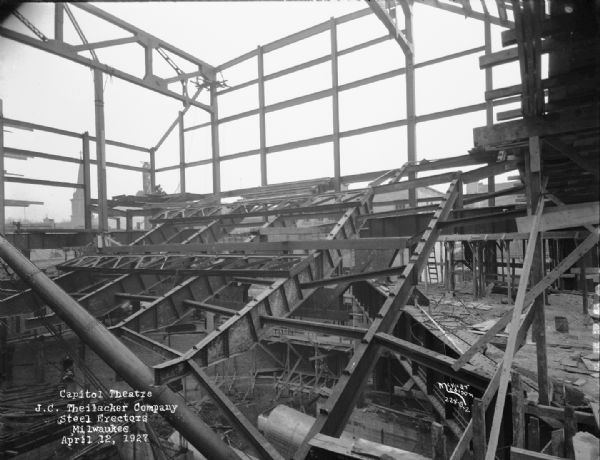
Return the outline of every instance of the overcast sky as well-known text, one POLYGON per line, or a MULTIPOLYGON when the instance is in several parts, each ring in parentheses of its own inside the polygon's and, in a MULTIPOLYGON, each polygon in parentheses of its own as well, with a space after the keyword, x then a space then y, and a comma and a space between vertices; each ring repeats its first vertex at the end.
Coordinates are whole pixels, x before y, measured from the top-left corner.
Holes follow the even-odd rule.
MULTIPOLYGON (((157 36, 215 66, 266 43, 321 22, 366 7, 365 2, 345 1, 337 2, 203 2, 97 3, 101 8, 157 36)), ((0 37, 0 92, 5 116, 75 131, 94 133, 93 79, 91 69, 0 37)), ((106 137, 148 147, 155 144, 182 108, 181 103, 118 79, 105 76, 106 137)), ((418 115, 483 102, 484 72, 478 68, 478 54, 416 70, 416 102, 418 115)), ((420 62, 483 44, 483 23, 426 6, 414 5, 415 62, 420 62)), ((342 131, 406 117, 403 76, 382 81, 340 94, 340 122, 342 131)), ((398 167, 406 161, 406 131, 405 127, 342 139, 342 175, 398 167)), ((484 111, 417 125, 417 157, 431 159, 465 154, 472 145, 472 128, 486 124, 484 111)), ((331 133, 331 98, 267 114, 267 145, 272 145, 331 133)), ((268 178, 270 183, 334 175, 331 143, 268 156, 268 178)), ((392 40, 339 58, 339 79, 341 84, 404 66, 404 59, 398 43, 392 40)), ((54 187, 36 187, 6 183, 7 198, 44 201, 46 205, 27 208, 7 208, 8 219, 53 217, 58 220, 69 219, 72 190, 54 187)), ((330 62, 266 83, 266 103, 269 104, 327 88, 331 81, 330 62)), ((11 128, 5 135, 6 146, 80 157, 81 146, 78 140, 11 128)), ((267 74, 329 53, 329 32, 265 55, 265 70, 267 74)), ((6 172, 34 178, 76 182, 78 165, 39 159, 20 160, 6 159, 6 172)), ((258 117, 257 116, 220 126, 221 155, 258 148, 258 117)), ((260 182, 258 156, 222 162, 222 189, 256 186, 260 182)), ((338 46, 340 50, 387 33, 374 14, 338 27, 338 46)), ((97 50, 100 61, 136 75, 143 76, 143 48, 135 44, 97 50)), ((71 7, 90 43, 128 35, 75 7, 71 7)), ((258 107, 256 85, 218 98, 221 117, 258 107)), ((108 169, 108 196, 134 193, 142 188, 140 173, 108 169)), ((20 11, 48 37, 53 37, 53 4, 33 3, 23 5, 20 11)), ((208 128, 186 133, 186 160, 191 161, 210 157, 210 138, 208 128)), ((210 192, 212 188, 210 166, 200 166, 187 171, 187 192, 210 192)), ((222 73, 230 86, 256 77, 256 58, 222 73)), ((157 154, 157 167, 179 163, 177 137, 171 136, 157 154)), ((107 160, 139 166, 148 158, 143 153, 108 148, 107 160)), ((495 69, 494 87, 500 87, 518 83, 518 65, 514 63, 495 69)), ((178 171, 158 174, 157 180, 169 194, 178 190, 178 171)), ((208 120, 206 112, 193 108, 184 119, 187 126, 208 120)), ((2 26, 31 35, 16 18, 10 17, 2 26)), ((81 43, 65 16, 65 39, 72 44, 81 43)), ((155 67, 160 76, 173 76, 173 71, 156 56, 155 67)), ((498 28, 493 26, 494 50, 500 49, 498 28)))

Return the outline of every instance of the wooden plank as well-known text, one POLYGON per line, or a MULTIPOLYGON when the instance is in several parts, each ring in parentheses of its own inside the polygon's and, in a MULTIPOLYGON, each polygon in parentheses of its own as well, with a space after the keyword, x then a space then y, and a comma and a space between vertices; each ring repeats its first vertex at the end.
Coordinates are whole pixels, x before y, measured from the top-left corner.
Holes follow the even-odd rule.
POLYGON ((509 122, 496 124, 490 127, 478 127, 473 129, 474 143, 476 147, 485 147, 510 142, 514 142, 527 139, 532 136, 538 136, 542 137, 561 134, 578 131, 598 129, 598 124, 597 117, 583 115, 580 117, 571 117, 560 119, 541 119, 541 118, 517 120, 509 122))
MULTIPOLYGON (((598 224, 598 215, 600 215, 600 202, 588 202, 586 203, 579 203, 566 205, 550 208, 546 208, 540 222, 540 231, 547 231, 559 229, 598 224)), ((524 216, 516 219, 517 228, 519 232, 529 231, 533 221, 533 216, 524 216)))
POLYGON ((521 379, 519 374, 515 372, 512 374, 511 379, 512 392, 511 396, 512 410, 513 446, 523 448, 525 444, 525 426, 524 403, 524 394, 521 379))
POLYGON ((517 343, 518 324, 520 323, 520 318, 523 308, 530 271, 533 261, 535 247, 538 236, 538 229, 544 207, 543 200, 541 196, 536 213, 536 217, 531 228, 529 241, 521 275, 511 322, 513 325, 508 340, 502 365, 496 405, 489 440, 489 444, 486 453, 485 460, 494 460, 496 452, 504 408, 506 394, 513 359, 517 343))
POLYGON ((476 458, 482 458, 485 456, 486 446, 486 434, 485 411, 483 404, 480 398, 474 398, 472 406, 473 434, 473 453, 476 458))

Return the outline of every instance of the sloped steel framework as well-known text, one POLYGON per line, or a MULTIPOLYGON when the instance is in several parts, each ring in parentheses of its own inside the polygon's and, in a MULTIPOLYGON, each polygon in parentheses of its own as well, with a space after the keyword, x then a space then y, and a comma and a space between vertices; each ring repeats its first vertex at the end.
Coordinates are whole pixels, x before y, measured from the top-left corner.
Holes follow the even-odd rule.
MULTIPOLYGON (((426 395, 459 441, 451 459, 459 459, 471 448, 477 458, 494 459, 501 431, 505 397, 512 379, 514 449, 522 458, 535 457, 523 449, 522 425, 524 413, 554 417, 563 423, 594 424, 590 414, 549 406, 542 292, 598 243, 598 227, 586 224, 583 241, 547 274, 540 265, 540 231, 546 197, 560 207, 568 199, 577 203, 591 201, 589 176, 598 177, 596 146, 598 141, 597 97, 582 107, 580 100, 594 92, 584 80, 572 78, 577 71, 590 65, 591 45, 586 29, 578 34, 552 2, 549 16, 534 2, 496 2, 498 16, 476 12, 468 0, 455 4, 419 1, 491 23, 515 27, 503 33, 503 44, 517 46, 491 54, 488 33, 485 46, 434 61, 485 51, 479 62, 489 77, 493 65, 519 60, 523 84, 497 90, 486 84, 486 103, 359 129, 346 133, 335 131, 337 112, 333 111, 334 134, 279 146, 264 145, 264 114, 375 81, 410 72, 410 67, 343 86, 336 85, 336 57, 387 40, 388 36, 341 51, 335 48, 335 25, 369 14, 367 10, 329 21, 259 48, 216 68, 220 71, 257 55, 259 64, 258 80, 219 90, 212 85, 211 128, 214 134, 217 124, 255 114, 261 118, 261 148, 220 158, 215 135, 213 141, 213 184, 215 196, 240 195, 240 191, 220 192, 220 161, 260 154, 262 184, 266 185, 266 154, 321 142, 334 142, 334 192, 314 193, 313 184, 297 184, 293 190, 275 187, 244 191, 256 197, 225 206, 214 201, 165 206, 153 219, 154 227, 130 245, 105 248, 101 254, 75 259, 59 267, 66 272, 54 281, 95 317, 101 319, 127 304, 136 310, 110 327, 117 336, 145 347, 168 359, 153 368, 155 384, 166 384, 191 374, 204 386, 264 459, 279 456, 209 379, 203 369, 253 348, 270 328, 286 324, 298 329, 314 330, 356 341, 355 351, 295 458, 306 458, 315 434, 339 436, 381 352, 388 349, 426 395), (498 218, 498 214, 456 218, 467 202, 492 201, 502 193, 493 191, 493 176, 519 168, 531 221, 529 234, 485 235, 485 238, 527 240, 524 264, 515 304, 489 332, 463 350, 449 343, 445 354, 411 342, 401 329, 420 318, 419 310, 409 304, 418 278, 439 235, 468 223, 498 218), (422 163, 412 161, 397 169, 341 178, 339 171, 339 138, 483 109, 488 112, 488 126, 474 130, 476 150, 467 156, 422 163), (332 89, 266 107, 263 100, 258 110, 219 119, 215 96, 257 83, 264 99, 263 54, 329 29, 332 35, 332 54, 279 72, 272 78, 332 60, 332 89), (439 204, 412 207, 394 212, 399 215, 433 211, 424 230, 404 239, 358 238, 361 225, 370 218, 373 199, 379 193, 408 190, 412 202, 419 187, 450 183, 439 204), (343 254, 358 247, 410 249, 412 255, 389 293, 379 289, 368 280, 389 272, 365 267, 338 280, 343 254), (316 299, 325 309, 334 299, 326 297, 324 284, 330 280, 335 298, 352 286, 354 296, 362 302, 373 321, 367 330, 293 318, 307 302, 316 299), (221 315, 225 320, 192 348, 182 354, 146 336, 146 332, 178 324, 197 311, 221 315), (468 382, 477 389, 472 419, 463 426, 448 418, 430 386, 436 372, 458 382, 468 382), (510 375, 512 356, 523 343, 530 326, 536 340, 538 405, 519 405, 519 378, 510 375), (504 359, 498 364, 479 353, 495 334, 510 323, 511 327, 504 359), (219 295, 234 286, 262 287, 259 294, 239 302, 218 301, 219 295), (506 103, 516 99, 522 102, 521 112, 497 114, 499 119, 524 118, 493 126, 492 109, 494 102, 506 103), (270 242, 270 235, 292 235, 294 228, 310 228, 318 239, 270 242), (491 177, 489 193, 463 197, 462 185, 491 177), (465 173, 453 172, 417 178, 421 171, 476 165, 486 165, 465 173), (552 72, 561 71, 545 80, 540 77, 540 54, 549 52, 552 72), (567 182, 570 194, 561 197, 563 171, 556 166, 557 151, 568 164, 567 182), (370 181, 368 189, 339 192, 341 182, 370 181), (486 412, 497 398, 491 430, 485 430, 486 412), (586 180, 577 183, 570 175, 583 171, 586 180), (541 96, 549 89, 548 103, 541 96)), ((63 320, 46 310, 46 304, 30 289, 0 302, 2 314, 21 315, 33 305, 38 314, 26 321, 31 328, 63 320)), ((399 29, 394 16, 398 5, 410 19, 410 2, 370 4, 407 55, 411 51, 410 24, 399 29)), ((574 10, 585 17, 590 4, 575 2, 574 10)), ((202 126, 184 128, 180 114, 167 133, 178 125, 182 133, 202 126)), ((182 163, 162 170, 185 168, 202 163, 182 163)), ((166 136, 150 151, 152 157, 166 136)), ((522 186, 503 193, 520 193, 522 186)), ((450 239, 465 235, 443 235, 450 239)))

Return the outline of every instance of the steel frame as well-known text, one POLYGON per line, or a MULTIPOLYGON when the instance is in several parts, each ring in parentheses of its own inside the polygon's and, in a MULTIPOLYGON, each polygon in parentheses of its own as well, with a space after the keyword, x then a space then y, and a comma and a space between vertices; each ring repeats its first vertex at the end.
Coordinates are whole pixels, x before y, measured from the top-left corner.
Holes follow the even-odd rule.
MULTIPOLYGON (((206 164, 213 164, 213 193, 219 196, 222 192, 220 185, 220 162, 252 155, 259 155, 261 160, 261 185, 267 185, 267 154, 327 142, 334 142, 334 184, 338 191, 342 182, 352 182, 365 180, 362 176, 340 176, 340 138, 387 129, 397 126, 409 126, 408 144, 409 161, 416 159, 414 133, 416 123, 485 109, 490 104, 486 103, 430 114, 416 116, 413 109, 409 107, 407 119, 341 132, 339 128, 339 110, 334 102, 333 111, 334 130, 333 134, 317 138, 291 142, 277 146, 265 144, 265 113, 329 96, 337 100, 340 92, 403 74, 407 75, 407 95, 409 103, 414 99, 414 70, 448 60, 483 51, 485 45, 421 63, 412 63, 412 52, 407 53, 407 67, 342 85, 337 84, 337 57, 375 45, 391 38, 385 36, 342 50, 337 49, 336 26, 364 17, 372 12, 369 8, 325 22, 265 45, 219 66, 213 67, 181 50, 134 26, 92 5, 73 4, 78 8, 120 28, 131 36, 74 46, 63 41, 62 24, 63 7, 60 3, 55 9, 56 27, 54 39, 34 39, 5 28, 1 30, 3 36, 73 60, 96 70, 99 76, 102 71, 183 101, 185 106, 155 146, 147 148, 134 146, 107 140, 106 143, 148 152, 149 156, 151 183, 156 185, 156 173, 179 168, 181 192, 185 193, 185 168, 206 164), (332 64, 332 89, 269 106, 264 105, 265 82, 328 61, 332 64), (261 65, 264 54, 326 31, 330 31, 331 53, 321 58, 297 65, 270 75, 265 75, 261 65), (219 154, 217 125, 258 113, 261 121, 261 145, 259 149, 225 156, 219 154), (142 79, 136 79, 127 74, 103 65, 95 59, 89 59, 77 54, 109 46, 117 46, 136 42, 144 48, 146 57, 146 76, 142 79), (219 96, 255 84, 259 84, 259 109, 219 119, 217 112, 219 96), (185 132, 209 125, 213 133, 212 159, 185 163, 184 144, 185 132), (198 72, 180 73, 174 78, 161 79, 152 74, 152 50, 165 50, 199 68, 198 72), (214 82, 216 73, 258 56, 259 78, 230 88, 218 89, 214 82), (179 94, 167 89, 167 84, 194 78, 198 74, 206 79, 211 95, 211 103, 208 107, 195 101, 203 86, 191 97, 179 94), (177 126, 179 126, 180 160, 177 165, 160 168, 156 168, 156 155, 165 138, 177 126), (184 117, 189 107, 195 105, 211 112, 211 122, 201 125, 184 127, 184 117)), ((504 2, 499 2, 497 18, 486 10, 483 15, 472 8, 462 8, 427 2, 418 2, 505 26, 512 26, 505 16, 504 2)), ((101 215, 101 231, 108 231, 106 197, 101 195, 98 210, 101 215)), ((408 23, 406 44, 412 39, 410 28, 411 9, 406 1, 399 2, 408 23)), ((46 128, 50 131, 83 138, 85 153, 87 140, 97 141, 95 137, 73 133, 55 128, 46 128)), ((85 212, 87 228, 91 228, 91 217, 92 207, 88 204, 85 212)), ((78 185, 48 181, 45 185, 74 187, 78 185)), ((84 180, 84 189, 89 197, 89 180, 84 180)), ((134 168, 108 163, 105 166, 134 168)), ((513 99, 503 99, 497 103, 510 103, 513 99)), ((104 168, 98 168, 98 174, 104 174, 104 168)), ((413 172, 409 172, 409 178, 417 177, 413 172)), ((16 122, 22 126, 33 124, 16 122)), ((103 114, 97 112, 97 121, 103 114)), ((37 124, 36 129, 46 129, 37 124)), ((105 161, 101 154, 99 162, 105 161)))
MULTIPOLYGON (((544 123, 531 119, 501 128, 476 131, 476 142, 495 147, 507 140, 530 147, 524 156, 527 175, 526 187, 529 213, 535 215, 515 307, 498 320, 492 331, 506 327, 512 315, 512 327, 504 360, 489 379, 470 364, 493 334, 486 334, 455 359, 393 336, 393 331, 413 311, 407 304, 414 291, 417 276, 444 227, 466 223, 465 219, 448 220, 450 213, 468 202, 462 196, 462 184, 494 176, 517 166, 516 161, 498 162, 468 173, 452 173, 416 179, 421 164, 411 162, 398 170, 361 174, 373 181, 360 198, 350 193, 308 198, 304 195, 262 203, 250 200, 230 206, 186 206, 178 210, 166 209, 154 219, 155 227, 119 253, 118 247, 102 255, 78 259, 61 267, 71 271, 58 278, 55 283, 77 291, 73 293, 94 317, 103 317, 122 302, 137 302, 138 310, 111 328, 115 334, 153 350, 169 360, 154 367, 154 383, 162 385, 192 374, 231 417, 239 416, 237 410, 205 376, 203 369, 251 349, 267 335, 270 327, 283 326, 335 335, 357 341, 353 356, 295 457, 303 460, 310 450, 309 440, 318 433, 338 437, 383 349, 389 349, 411 375, 411 364, 420 364, 459 381, 476 382, 483 395, 474 404, 474 416, 461 435, 460 427, 448 425, 461 438, 451 458, 459 460, 472 440, 474 452, 494 459, 512 359, 532 326, 537 343, 540 401, 547 397, 547 372, 542 310, 538 297, 558 276, 598 242, 598 228, 588 227, 587 239, 543 279, 535 261, 540 258, 538 225, 543 208, 543 188, 540 165, 540 137, 574 129, 571 125, 544 123), (394 268, 336 277, 343 250, 354 246, 340 240, 357 236, 360 217, 368 213, 374 193, 408 189, 415 213, 431 206, 417 207, 414 192, 417 187, 448 181, 452 182, 395 286, 384 296, 368 330, 292 318, 314 299, 328 305, 332 299, 321 284, 334 284, 333 297, 342 293, 354 282, 379 274, 397 273, 394 268), (237 251, 243 248, 223 241, 235 228, 262 227, 263 234, 286 229, 286 224, 297 220, 330 216, 342 213, 322 245, 253 243, 262 232, 244 235, 250 255, 231 254, 191 255, 190 250, 237 251), (184 354, 142 335, 178 324, 196 309, 226 317, 226 321, 184 354), (265 286, 261 294, 251 300, 217 304, 218 294, 238 284, 265 286), (485 412, 495 396, 498 400, 488 446, 486 445, 485 412), (182 245, 185 255, 158 255, 153 252, 182 245), (283 251, 299 251, 303 254, 267 255, 258 251, 283 251), (114 274, 106 279, 93 278, 94 272, 114 274), (533 287, 526 293, 526 283, 531 270, 533 287), (521 321, 520 312, 533 301, 521 321), (175 283, 167 290, 167 279, 175 283), (148 293, 159 284, 158 292, 148 293)), ((261 155, 261 185, 267 185, 267 153, 333 141, 334 161, 334 187, 339 190, 342 179, 339 166, 339 138, 404 125, 412 127, 418 122, 486 108, 490 125, 491 95, 485 103, 417 117, 412 113, 402 120, 340 133, 335 102, 333 134, 272 147, 265 144, 265 113, 333 95, 334 102, 342 91, 413 71, 417 67, 481 51, 482 47, 417 65, 408 59, 406 68, 343 85, 337 85, 337 57, 379 43, 384 37, 341 51, 337 49, 336 25, 367 15, 365 10, 309 28, 257 49, 216 68, 222 71, 257 55, 259 68, 258 79, 219 91, 211 83, 211 123, 185 128, 183 124, 184 109, 168 132, 178 125, 181 145, 186 131, 209 126, 214 134, 211 160, 186 164, 183 150, 178 165, 155 169, 154 156, 165 135, 150 152, 153 173, 179 168, 185 190, 185 168, 199 164, 213 164, 214 195, 221 196, 219 162, 251 155, 261 155), (332 89, 266 106, 264 100, 264 82, 329 60, 332 65, 332 89), (331 54, 270 75, 264 75, 263 54, 325 31, 330 31, 331 54), (258 114, 260 118, 260 149, 221 157, 218 142, 218 124, 258 114), (218 96, 255 84, 259 87, 259 109, 223 118, 218 117, 218 96)), ((527 25, 522 27, 519 2, 514 2, 517 49, 497 56, 489 51, 489 22, 509 25, 506 2, 497 1, 498 17, 474 12, 468 0, 459 6, 419 0, 416 1, 486 21, 484 68, 507 59, 520 61, 521 66, 539 63, 539 55, 546 50, 527 25), (523 46, 524 37, 538 42, 524 54, 516 50, 523 46)), ((503 96, 522 93, 525 115, 539 115, 543 106, 541 79, 525 75, 521 88, 501 91, 503 96)), ((411 55, 410 1, 400 2, 407 20, 406 33, 401 35, 391 15, 377 3, 371 4, 407 54, 411 55)), ((26 305, 39 309, 43 305, 30 290, 2 302, 3 312, 22 313, 26 305)), ((241 419, 240 428, 266 459, 279 457, 245 419, 241 419)), ((75 46, 69 53, 130 42, 131 38, 117 41, 75 46)), ((30 325, 37 326, 59 320, 51 315, 27 320, 30 325)), ((588 171, 589 165, 567 148, 565 156, 588 171)), ((547 402, 528 411, 537 414, 551 412, 547 402)), ((476 198, 493 200, 498 195, 490 178, 490 193, 476 198)), ((414 381, 427 392, 428 380, 412 374, 414 381)), ((491 72, 486 72, 486 93, 498 95, 489 83, 491 72)), ((524 239, 523 235, 511 234, 500 239, 524 239)), ((566 150, 560 142, 551 144, 559 150, 566 150)), ((454 162, 479 162, 471 157, 454 162)), ((428 169, 443 168, 441 161, 428 169)), ((8 120, 0 117, 0 127, 8 120)))

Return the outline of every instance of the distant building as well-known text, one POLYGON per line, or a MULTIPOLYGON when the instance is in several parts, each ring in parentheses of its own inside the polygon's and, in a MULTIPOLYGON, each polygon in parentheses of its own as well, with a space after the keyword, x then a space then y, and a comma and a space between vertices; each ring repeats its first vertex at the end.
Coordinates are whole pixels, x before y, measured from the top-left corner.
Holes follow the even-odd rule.
MULTIPOLYGON (((374 212, 383 212, 392 211, 409 207, 408 194, 408 190, 402 190, 398 191, 392 191, 385 193, 378 193, 373 202, 374 212)), ((430 204, 437 204, 445 194, 430 187, 422 187, 417 190, 417 197, 419 201, 418 206, 424 206, 430 204), (428 201, 429 197, 432 201, 428 201)))
MULTIPOLYGON (((472 183, 467 184, 466 189, 466 194, 488 193, 488 186, 487 181, 482 181, 484 182, 472 183)), ((522 195, 512 195, 496 197, 495 202, 496 206, 511 205, 521 202, 522 195)), ((514 187, 521 185, 520 181, 509 181, 511 182, 495 183, 495 190, 499 191, 514 187)), ((488 206, 488 201, 486 200, 468 205, 465 207, 484 207, 488 206)))
MULTIPOLYGON (((84 207, 84 190, 81 188, 77 188, 74 192, 71 201, 71 228, 82 228, 85 226, 84 207)), ((77 183, 83 183, 84 179, 83 174, 83 165, 79 166, 78 174, 77 183)))

